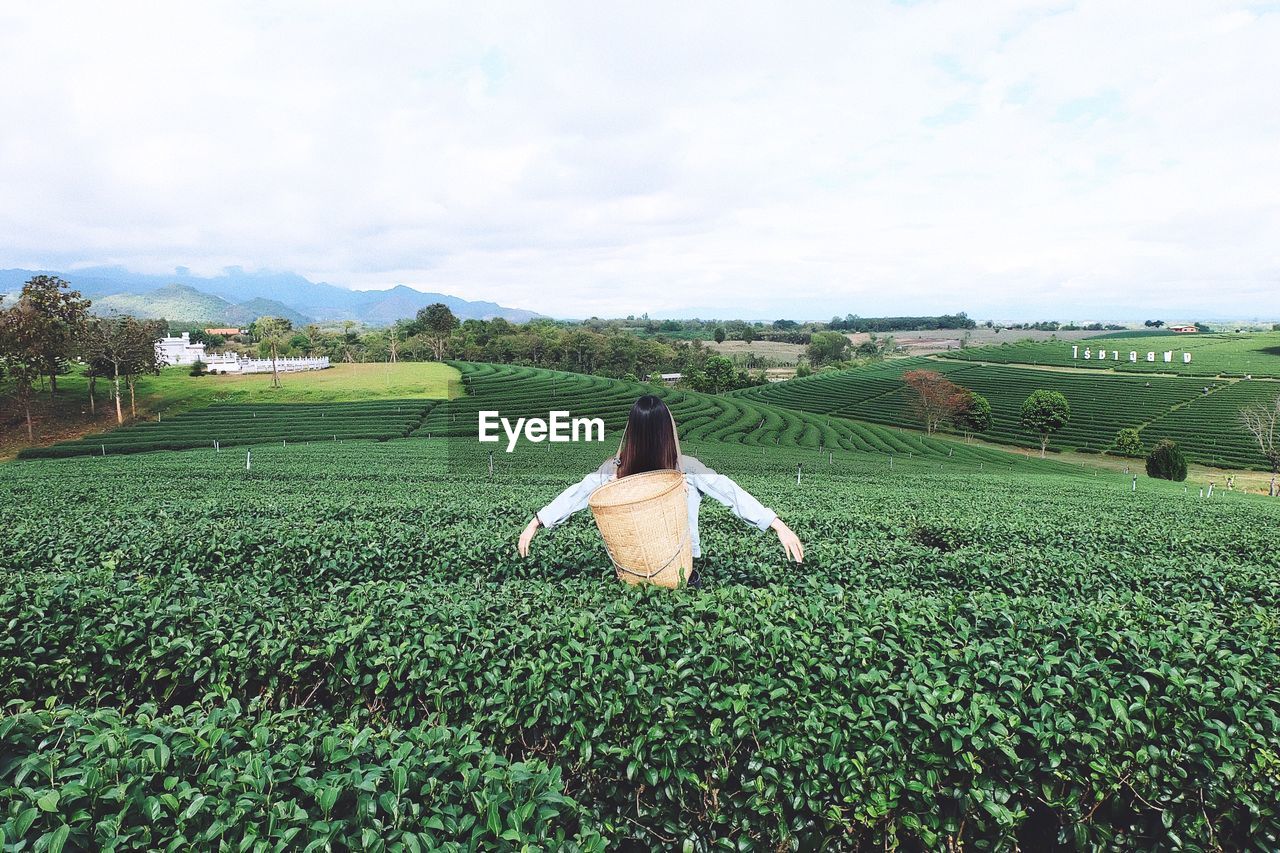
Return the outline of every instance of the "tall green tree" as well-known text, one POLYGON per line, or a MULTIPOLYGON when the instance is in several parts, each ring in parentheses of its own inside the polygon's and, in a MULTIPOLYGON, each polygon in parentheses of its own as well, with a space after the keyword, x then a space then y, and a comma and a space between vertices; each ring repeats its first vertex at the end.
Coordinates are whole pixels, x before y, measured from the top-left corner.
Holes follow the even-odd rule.
POLYGON ((974 433, 983 433, 990 429, 992 422, 992 411, 989 401, 982 395, 967 389, 962 395, 956 407, 954 415, 954 422, 960 429, 966 433, 966 439, 974 433))
POLYGON ((704 385, 701 390, 714 394, 733 388, 736 376, 736 371, 731 360, 722 356, 712 356, 707 358, 702 372, 702 380, 704 385))
POLYGON ((137 418, 136 401, 136 380, 142 375, 158 375, 162 365, 156 349, 156 341, 167 332, 165 321, 144 321, 132 316, 124 316, 124 340, 127 346, 126 359, 124 363, 125 379, 130 395, 131 416, 137 418))
POLYGON ((12 384, 15 398, 24 411, 27 430, 28 440, 33 442, 34 436, 31 406, 35 393, 36 385, 43 373, 45 365, 45 334, 47 327, 45 319, 30 300, 23 298, 13 305, 0 311, 0 374, 7 376, 12 384))
POLYGON ((451 334, 459 325, 458 319, 448 307, 442 303, 434 303, 419 310, 416 316, 417 323, 421 330, 431 344, 435 361, 442 361, 446 345, 451 334))
POLYGON ((65 371, 68 360, 74 354, 80 331, 86 319, 90 301, 81 297, 80 292, 72 290, 68 282, 56 276, 36 275, 23 285, 19 302, 26 302, 35 313, 34 320, 38 331, 36 345, 41 361, 42 374, 49 378, 49 390, 51 400, 57 389, 57 376, 65 371))
POLYGON ((810 363, 817 367, 844 359, 850 344, 849 340, 844 334, 837 332, 818 332, 811 336, 807 351, 810 363))
POLYGON ((121 383, 128 374, 130 359, 137 345, 133 339, 136 321, 124 316, 113 317, 92 319, 86 325, 82 334, 82 352, 94 371, 111 380, 118 424, 123 424, 121 383))
POLYGON ((49 399, 58 391, 58 375, 67 369, 67 362, 76 350, 76 342, 91 303, 64 280, 53 275, 34 275, 23 286, 19 301, 27 301, 35 309, 40 329, 37 347, 42 364, 42 371, 49 379, 49 399))
POLYGON ((1040 439, 1040 457, 1045 458, 1048 441, 1051 434, 1059 430, 1069 422, 1071 415, 1070 405, 1064 395, 1059 392, 1041 389, 1032 393, 1023 404, 1020 417, 1020 425, 1024 430, 1036 434, 1040 439))
POLYGON ((274 389, 280 387, 278 364, 279 351, 284 347, 286 339, 292 331, 292 322, 284 318, 265 316, 257 319, 253 324, 251 331, 265 347, 272 362, 272 385, 274 389))

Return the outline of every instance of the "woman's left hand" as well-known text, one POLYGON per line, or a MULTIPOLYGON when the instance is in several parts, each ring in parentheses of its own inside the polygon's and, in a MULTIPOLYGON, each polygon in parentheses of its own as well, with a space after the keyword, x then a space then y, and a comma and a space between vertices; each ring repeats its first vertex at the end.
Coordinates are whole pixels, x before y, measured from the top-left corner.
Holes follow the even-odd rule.
POLYGON ((519 538, 517 546, 518 552, 521 557, 528 557, 532 539, 541 525, 540 521, 536 515, 526 527, 519 538))
POLYGON ((770 526, 776 533, 789 559, 799 563, 803 561, 804 552, 802 543, 796 535, 780 518, 776 518, 770 526))

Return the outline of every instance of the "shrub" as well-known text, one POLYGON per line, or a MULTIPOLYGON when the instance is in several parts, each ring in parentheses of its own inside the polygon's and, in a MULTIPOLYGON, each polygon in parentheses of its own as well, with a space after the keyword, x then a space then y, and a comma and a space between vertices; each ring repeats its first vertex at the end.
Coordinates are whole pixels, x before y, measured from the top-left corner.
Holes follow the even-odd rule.
POLYGON ((1149 477, 1174 481, 1184 481, 1187 476, 1187 464, 1183 454, 1174 441, 1165 439, 1156 446, 1146 458, 1146 470, 1149 477))

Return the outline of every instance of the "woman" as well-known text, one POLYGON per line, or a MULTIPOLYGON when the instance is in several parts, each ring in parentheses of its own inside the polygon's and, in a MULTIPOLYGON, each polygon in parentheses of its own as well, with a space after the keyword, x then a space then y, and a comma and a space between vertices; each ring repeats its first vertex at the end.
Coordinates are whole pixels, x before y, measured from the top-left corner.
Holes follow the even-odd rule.
MULTIPOLYGON (((565 490, 534 516, 519 538, 518 551, 522 557, 527 557, 532 539, 540 527, 555 527, 588 505, 588 499, 595 490, 612 479, 655 470, 680 470, 688 485, 688 513, 693 557, 700 557, 698 514, 702 496, 708 495, 728 507, 737 517, 761 530, 774 529, 788 557, 799 563, 803 558, 803 547, 798 538, 777 515, 727 477, 718 474, 692 457, 681 455, 674 420, 667 406, 657 396, 645 395, 638 399, 631 410, 618 457, 610 459, 578 483, 565 490)), ((689 584, 699 585, 696 568, 689 584)))

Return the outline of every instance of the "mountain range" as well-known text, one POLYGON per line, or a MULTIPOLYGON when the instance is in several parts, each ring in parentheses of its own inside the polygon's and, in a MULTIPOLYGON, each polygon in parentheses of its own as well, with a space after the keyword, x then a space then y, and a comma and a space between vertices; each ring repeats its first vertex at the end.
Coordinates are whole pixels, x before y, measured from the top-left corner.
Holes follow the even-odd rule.
POLYGON ((0 269, 0 294, 17 293, 28 279, 38 274, 59 275, 92 301, 95 313, 116 311, 146 318, 164 318, 172 321, 243 325, 261 316, 282 316, 299 325, 350 320, 373 326, 389 325, 400 319, 413 317, 419 309, 436 302, 446 304, 459 319, 491 319, 500 317, 517 323, 543 316, 530 310, 505 307, 492 302, 467 300, 445 294, 421 291, 402 285, 383 290, 358 291, 308 279, 292 272, 248 272, 238 267, 229 267, 219 276, 197 276, 180 267, 171 275, 140 274, 118 267, 93 267, 66 272, 20 269, 0 269))

